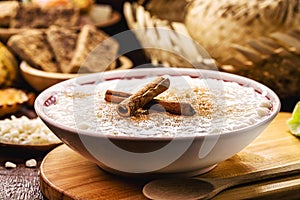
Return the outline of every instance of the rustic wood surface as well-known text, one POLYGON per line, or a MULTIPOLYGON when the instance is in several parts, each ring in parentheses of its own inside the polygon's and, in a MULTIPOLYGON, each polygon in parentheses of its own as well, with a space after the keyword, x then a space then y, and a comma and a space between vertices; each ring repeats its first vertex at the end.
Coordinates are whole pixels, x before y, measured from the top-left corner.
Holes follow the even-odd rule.
POLYGON ((45 199, 40 190, 39 185, 39 176, 38 176, 40 164, 46 152, 39 152, 23 151, 23 153, 21 149, 16 150, 5 147, 0 147, 0 200, 45 200, 45 199), (26 168, 25 165, 26 160, 31 158, 35 158, 38 162, 38 166, 35 168, 26 168), (10 161, 16 164, 18 167, 10 169, 4 167, 6 161, 10 161))
POLYGON ((26 168, 23 166, 16 167, 18 168, 7 170, 0 170, 0 178, 1 182, 0 187, 0 199, 7 200, 13 199, 17 200, 22 199, 43 199, 43 196, 39 189, 38 168, 32 169, 26 168))
MULTIPOLYGON (((146 199, 141 193, 143 185, 147 182, 144 180, 137 180, 118 177, 107 173, 103 171, 96 165, 88 161, 64 145, 62 145, 49 153, 43 161, 41 165, 40 182, 41 190, 45 196, 51 199, 146 199)), ((231 158, 221 163, 213 170, 200 177, 226 177, 249 173, 249 172, 258 171, 299 161, 300 153, 299 149, 300 145, 300 139, 291 135, 288 131, 286 120, 292 115, 289 113, 280 113, 272 123, 255 141, 242 151, 231 158)), ((228 190, 215 197, 215 199, 231 199, 234 197, 238 199, 247 199, 251 198, 266 199, 274 198, 287 199, 299 199, 300 195, 299 191, 300 187, 300 175, 259 183, 246 185, 228 190)))

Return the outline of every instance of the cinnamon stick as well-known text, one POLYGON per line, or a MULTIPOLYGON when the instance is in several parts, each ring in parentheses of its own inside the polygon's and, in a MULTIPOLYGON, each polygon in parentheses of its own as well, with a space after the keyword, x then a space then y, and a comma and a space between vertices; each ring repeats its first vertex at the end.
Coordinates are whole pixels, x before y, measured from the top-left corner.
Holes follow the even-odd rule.
POLYGON ((117 107, 117 111, 120 116, 122 116, 127 117, 135 115, 138 109, 143 108, 147 103, 148 103, 155 97, 166 90, 167 90, 170 84, 170 80, 167 78, 161 77, 157 77, 154 81, 147 84, 129 97, 125 99, 121 102, 119 104, 117 107))
MULTIPOLYGON (((195 114, 195 110, 193 108, 189 103, 181 102, 163 101, 165 100, 152 99, 149 103, 144 106, 145 109, 150 109, 148 108, 154 109, 158 111, 164 111, 164 110, 172 114, 180 115, 191 116, 195 114), (155 106, 157 105, 162 105, 160 106, 155 106)), ((125 99, 131 96, 132 94, 119 91, 107 90, 105 94, 105 100, 109 102, 115 103, 119 103, 123 101, 125 99)))

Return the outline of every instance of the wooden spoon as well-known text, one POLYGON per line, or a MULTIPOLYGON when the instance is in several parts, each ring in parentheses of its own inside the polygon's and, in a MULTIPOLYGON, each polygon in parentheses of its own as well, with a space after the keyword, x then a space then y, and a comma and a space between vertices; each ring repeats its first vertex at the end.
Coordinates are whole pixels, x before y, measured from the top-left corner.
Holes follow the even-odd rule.
POLYGON ((154 180, 146 184, 143 189, 143 194, 147 197, 151 199, 162 199, 166 200, 170 199, 174 200, 179 199, 209 199, 215 196, 222 191, 231 187, 247 183, 260 181, 269 179, 298 174, 300 173, 300 163, 297 163, 289 165, 265 170, 232 177, 224 178, 173 178, 154 180))

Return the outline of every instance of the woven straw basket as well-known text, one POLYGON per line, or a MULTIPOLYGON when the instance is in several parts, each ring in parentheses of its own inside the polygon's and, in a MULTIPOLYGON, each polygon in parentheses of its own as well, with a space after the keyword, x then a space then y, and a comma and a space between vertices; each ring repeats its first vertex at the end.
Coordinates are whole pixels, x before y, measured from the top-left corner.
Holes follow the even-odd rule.
POLYGON ((125 2, 124 9, 124 14, 128 25, 131 30, 139 30, 136 35, 142 46, 147 47, 151 46, 157 48, 145 48, 146 55, 150 58, 153 64, 161 64, 174 67, 208 67, 216 64, 220 71, 231 72, 254 79, 270 87, 282 98, 287 98, 291 97, 300 99, 300 1, 294 0, 255 0, 251 1, 245 0, 218 0, 214 1, 200 0, 193 0, 189 2, 182 0, 153 0, 145 2, 129 4, 125 2), (168 35, 163 30, 170 30, 168 35))

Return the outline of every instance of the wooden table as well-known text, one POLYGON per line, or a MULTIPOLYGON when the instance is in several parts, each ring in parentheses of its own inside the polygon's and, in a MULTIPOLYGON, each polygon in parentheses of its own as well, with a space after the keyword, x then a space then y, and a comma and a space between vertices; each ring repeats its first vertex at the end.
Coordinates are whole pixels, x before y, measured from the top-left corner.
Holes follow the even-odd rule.
MULTIPOLYGON (((41 192, 51 199, 105 199, 146 199, 141 193, 142 186, 146 182, 120 178, 104 172, 94 164, 88 161, 64 145, 52 150, 44 159, 44 155, 39 155, 27 154, 23 155, 19 152, 15 154, 0 148, 0 199, 38 199, 46 199, 41 192), (40 164, 43 158, 45 166, 38 168, 29 169, 24 167, 24 161, 30 157, 34 157, 38 159, 40 164), (18 163, 17 169, 7 169, 3 168, 4 162, 9 159, 18 163), (67 158, 57 157, 57 153, 68 156, 67 158), (38 174, 40 170, 41 177, 40 181, 38 174)), ((204 177, 225 177, 241 174, 299 161, 300 155, 300 139, 289 134, 286 124, 286 120, 292 115, 289 113, 280 113, 268 128, 252 143, 246 148, 231 158, 221 163, 215 169, 201 176, 204 177)), ((214 198, 217 199, 244 199, 248 198, 263 199, 299 199, 300 195, 299 191, 300 187, 300 174, 296 176, 234 188, 226 191, 214 198)))
POLYGON ((14 150, 6 147, 0 147, 0 200, 17 200, 21 199, 26 200, 43 200, 45 199, 42 194, 39 187, 39 178, 38 176, 40 163, 44 157, 46 152, 41 153, 39 152, 23 152, 18 150, 14 150), (25 165, 26 160, 31 158, 35 158, 38 162, 38 167, 34 168, 26 168, 25 165), (16 168, 8 169, 5 168, 4 165, 7 160, 13 162, 18 165, 16 168))

